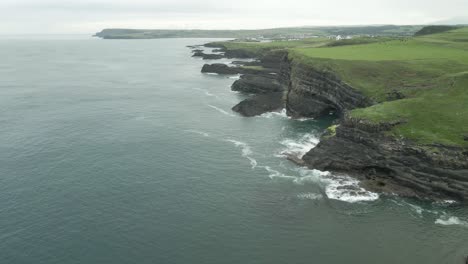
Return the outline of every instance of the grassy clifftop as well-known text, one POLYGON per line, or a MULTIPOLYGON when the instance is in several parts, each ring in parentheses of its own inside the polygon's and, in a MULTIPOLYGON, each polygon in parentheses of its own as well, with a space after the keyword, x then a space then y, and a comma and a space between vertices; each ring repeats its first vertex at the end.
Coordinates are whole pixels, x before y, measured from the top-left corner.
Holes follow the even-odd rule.
POLYGON ((253 48, 261 50, 269 47, 289 49, 290 59, 318 68, 334 72, 343 80, 372 99, 376 103, 372 107, 353 110, 350 115, 373 122, 392 121, 403 121, 389 133, 397 137, 409 138, 422 144, 441 144, 468 147, 468 141, 464 140, 468 133, 468 29, 466 27, 435 34, 408 38, 381 38, 370 41, 363 38, 357 38, 352 41, 346 40, 335 42, 324 39, 315 39, 309 41, 260 44, 231 43, 236 48, 253 48), (398 94, 401 99, 395 98, 391 94, 398 94))

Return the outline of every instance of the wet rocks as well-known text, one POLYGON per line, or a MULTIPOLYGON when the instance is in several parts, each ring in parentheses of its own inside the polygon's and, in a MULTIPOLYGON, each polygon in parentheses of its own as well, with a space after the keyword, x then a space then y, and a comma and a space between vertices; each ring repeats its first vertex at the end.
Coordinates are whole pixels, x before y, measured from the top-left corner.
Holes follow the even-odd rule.
POLYGON ((280 84, 276 79, 276 76, 272 75, 261 75, 245 74, 238 80, 234 82, 231 88, 233 91, 237 91, 247 93, 263 93, 278 92, 284 90, 280 84))
POLYGON ((316 69, 310 66, 284 59, 279 76, 280 82, 288 91, 286 102, 286 108, 289 115, 295 117, 309 117, 316 118, 333 113, 343 113, 348 110, 356 108, 369 106, 373 103, 362 94, 347 84, 341 81, 336 75, 331 72, 316 69))
POLYGON ((382 124, 378 129, 375 124, 371 125, 345 116, 336 129, 336 135, 332 137, 323 137, 320 143, 302 158, 308 167, 325 171, 344 172, 360 178, 363 186, 374 191, 410 197, 427 198, 435 200, 452 199, 462 201, 468 201, 468 160, 463 154, 463 149, 451 147, 437 146, 437 152, 431 151, 430 149, 418 146, 409 141, 400 140, 386 135, 384 132, 390 129, 394 124, 382 124))
POLYGON ((222 54, 207 54, 202 51, 197 50, 196 52, 195 50, 192 56, 193 57, 200 57, 205 60, 211 60, 220 59, 224 57, 222 54))
POLYGON ((232 108, 232 110, 244 116, 249 117, 260 115, 265 113, 279 110, 283 108, 284 106, 283 96, 283 92, 272 92, 274 93, 262 94, 256 95, 252 97, 241 102, 232 108))
POLYGON ((233 75, 234 74, 238 74, 243 72, 243 69, 239 67, 229 67, 228 65, 220 63, 217 63, 213 64, 205 64, 202 68, 201 72, 206 73, 210 73, 225 74, 229 75, 229 74, 233 75))

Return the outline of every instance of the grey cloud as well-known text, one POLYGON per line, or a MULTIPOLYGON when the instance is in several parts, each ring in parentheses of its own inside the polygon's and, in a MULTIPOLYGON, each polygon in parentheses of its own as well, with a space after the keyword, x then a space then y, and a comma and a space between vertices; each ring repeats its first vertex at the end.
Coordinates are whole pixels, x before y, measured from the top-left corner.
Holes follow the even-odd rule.
POLYGON ((314 25, 386 24, 421 24, 461 16, 465 16, 464 12, 468 9, 468 1, 464 0, 427 1, 419 0, 356 0, 352 1, 346 0, 273 0, 269 1, 253 0, 222 1, 206 0, 85 0, 0 0, 0 16, 3 20, 0 24, 0 33, 24 33, 44 31, 62 32, 83 32, 92 33, 101 29, 100 27, 181 28, 191 27, 196 28, 251 28, 285 26, 314 25))

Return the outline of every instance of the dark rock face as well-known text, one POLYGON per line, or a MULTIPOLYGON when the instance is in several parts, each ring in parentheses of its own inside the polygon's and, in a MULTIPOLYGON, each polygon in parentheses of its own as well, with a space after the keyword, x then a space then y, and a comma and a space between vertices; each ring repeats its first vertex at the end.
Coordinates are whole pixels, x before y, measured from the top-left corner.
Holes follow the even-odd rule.
POLYGON ((434 152, 407 142, 388 137, 383 133, 394 125, 386 123, 375 125, 352 119, 348 117, 344 117, 336 131, 336 135, 322 140, 317 147, 313 149, 302 158, 307 167, 326 171, 345 172, 356 176, 362 180, 363 186, 370 190, 387 193, 391 193, 410 197, 438 199, 452 199, 468 202, 468 161, 461 148, 453 148, 438 146, 438 151, 434 152))
POLYGON ((195 51, 192 57, 202 57, 202 59, 207 60, 216 59, 220 59, 224 57, 223 55, 219 54, 206 54, 202 51, 195 51))
POLYGON ((281 50, 278 51, 274 51, 267 53, 260 58, 260 61, 263 66, 263 67, 271 69, 277 69, 278 72, 281 66, 281 62, 287 57, 287 51, 281 50))
POLYGON ((261 66, 261 63, 257 61, 248 62, 246 61, 233 61, 230 63, 234 65, 249 66, 261 66))
POLYGON ((274 76, 270 74, 270 69, 257 69, 238 67, 240 66, 231 67, 225 64, 221 63, 216 63, 214 64, 205 64, 202 69, 202 72, 207 73, 229 74, 253 74, 265 76, 270 76, 274 77, 274 76))
POLYGON ((278 92, 284 90, 280 84, 276 79, 276 75, 257 75, 247 74, 240 77, 242 78, 233 83, 231 89, 234 91, 238 91, 246 93, 263 93, 278 92))
POLYGON ((260 115, 265 113, 282 109, 284 105, 283 96, 283 92, 275 92, 273 93, 256 95, 239 103, 239 104, 233 107, 232 110, 244 116, 249 117, 260 115))
POLYGON ((286 100, 286 106, 288 115, 295 117, 309 117, 316 118, 331 113, 329 112, 343 113, 347 110, 362 107, 370 106, 371 102, 363 95, 359 92, 340 80, 336 75, 330 72, 316 69, 295 62, 291 62, 286 59, 281 67, 279 78, 283 86, 287 87, 288 92, 286 100))
POLYGON ((228 65, 220 63, 215 63, 217 64, 205 64, 202 69, 201 72, 205 73, 209 73, 228 74, 238 74, 243 72, 243 69, 239 67, 229 67, 228 65))

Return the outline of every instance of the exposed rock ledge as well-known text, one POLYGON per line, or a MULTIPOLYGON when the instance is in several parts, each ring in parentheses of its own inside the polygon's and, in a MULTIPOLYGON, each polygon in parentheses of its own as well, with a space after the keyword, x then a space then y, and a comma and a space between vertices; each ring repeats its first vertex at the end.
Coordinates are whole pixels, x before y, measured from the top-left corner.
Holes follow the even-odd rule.
POLYGON ((287 87, 286 107, 289 116, 321 117, 331 111, 338 113, 341 118, 335 134, 323 136, 321 142, 300 160, 294 162, 311 168, 325 171, 342 172, 359 177, 362 181, 362 186, 370 190, 409 197, 436 199, 451 199, 468 202, 468 149, 454 148, 443 146, 421 146, 410 141, 399 140, 384 133, 399 123, 389 123, 373 124, 350 118, 346 113, 352 109, 370 106, 372 102, 352 87, 340 80, 336 75, 329 71, 319 70, 285 59, 283 64, 280 76, 281 83, 287 87))
POLYGON ((256 95, 251 98, 245 100, 241 102, 232 108, 232 110, 239 113, 244 116, 249 117, 260 115, 265 113, 279 110, 284 107, 283 92, 271 92, 273 93, 262 94, 256 95))
POLYGON ((452 199, 468 202, 468 153, 466 149, 437 146, 437 152, 431 151, 430 146, 422 147, 408 141, 398 140, 383 133, 396 124, 383 123, 378 125, 371 124, 344 116, 336 130, 336 135, 323 137, 320 143, 303 157, 303 161, 308 167, 326 171, 345 172, 361 179, 363 186, 370 190, 418 198, 443 199, 452 199))
POLYGON ((231 89, 234 91, 249 93, 262 93, 279 92, 283 90, 283 88, 277 80, 276 75, 272 75, 246 74, 241 77, 241 78, 233 83, 231 89))
POLYGON ((328 114, 331 112, 340 114, 352 109, 369 106, 373 103, 359 92, 339 79, 334 73, 328 71, 315 69, 315 68, 290 60, 286 56, 281 64, 280 81, 287 90, 286 106, 288 115, 294 117, 308 117, 317 118, 328 114))

